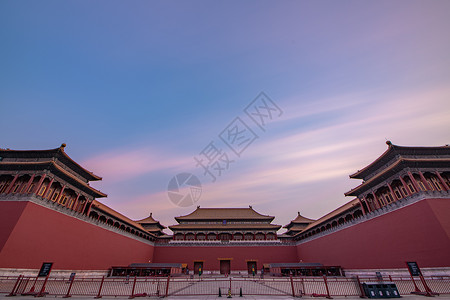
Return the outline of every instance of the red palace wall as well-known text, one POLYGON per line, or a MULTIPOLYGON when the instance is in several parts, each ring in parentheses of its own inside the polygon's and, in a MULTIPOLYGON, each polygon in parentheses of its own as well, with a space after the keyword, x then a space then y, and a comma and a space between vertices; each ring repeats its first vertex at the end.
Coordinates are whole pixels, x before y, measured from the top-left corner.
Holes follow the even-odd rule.
POLYGON ((0 268, 16 268, 39 269, 43 261, 54 262, 53 269, 78 270, 105 270, 113 266, 128 265, 132 263, 147 263, 153 255, 153 246, 102 228, 38 205, 31 202, 1 201, 0 218, 0 268))
POLYGON ((325 265, 338 265, 348 269, 404 268, 405 268, 405 261, 417 261, 420 267, 450 267, 450 217, 450 199, 427 199, 362 223, 311 241, 297 245, 298 257, 305 262, 319 262, 325 265))
POLYGON ((216 271, 220 269, 220 259, 231 259, 231 271, 241 270, 239 271, 247 270, 247 261, 257 261, 257 269, 261 269, 266 263, 298 262, 297 253, 294 246, 281 246, 216 246, 198 246, 194 247, 182 246, 159 246, 155 247, 153 263, 187 263, 190 270, 193 270, 194 261, 203 261, 203 267, 205 271, 215 270, 216 271))
POLYGON ((268 263, 317 262, 327 265, 339 265, 347 269, 405 268, 405 261, 417 261, 421 267, 450 267, 450 199, 427 199, 331 234, 294 246, 170 246, 153 246, 63 214, 30 202, 20 201, 0 201, 0 268, 15 268, 38 269, 44 261, 53 261, 55 269, 76 270, 105 270, 113 266, 126 266, 132 263, 187 263, 192 271, 194 261, 203 261, 204 270, 220 270, 220 258, 231 259, 231 270, 246 270, 248 260, 257 261, 257 268, 261 269, 262 265, 268 263))
POLYGON ((0 217, 0 254, 9 237, 12 231, 16 225, 26 205, 26 202, 7 202, 5 203, 1 202, 0 217))

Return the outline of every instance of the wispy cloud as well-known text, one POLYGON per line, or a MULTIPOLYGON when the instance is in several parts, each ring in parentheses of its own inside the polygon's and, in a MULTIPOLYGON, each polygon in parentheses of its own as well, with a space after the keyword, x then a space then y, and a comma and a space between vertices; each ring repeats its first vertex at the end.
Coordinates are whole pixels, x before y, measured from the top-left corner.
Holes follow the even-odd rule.
POLYGON ((105 181, 111 182, 124 181, 145 174, 156 172, 163 170, 168 170, 181 168, 190 164, 192 165, 192 157, 184 156, 178 156, 154 147, 146 146, 138 148, 133 148, 129 149, 125 148, 113 149, 107 152, 93 156, 82 162, 83 165, 101 175, 105 181))
MULTIPOLYGON (((203 188, 203 194, 198 204, 204 207, 244 207, 251 204, 264 213, 276 215, 278 223, 285 224, 295 216, 295 211, 299 210, 308 217, 319 217, 349 200, 344 197, 344 192, 360 183, 349 179, 348 175, 363 167, 378 157, 386 149, 385 138, 392 139, 393 143, 411 145, 432 145, 439 141, 444 144, 449 142, 450 114, 450 106, 448 100, 450 89, 443 87, 403 93, 377 94, 367 95, 364 101, 358 101, 352 96, 349 102, 345 104, 345 96, 333 98, 344 102, 333 105, 334 100, 329 99, 313 104, 314 109, 298 110, 289 117, 293 120, 300 119, 310 114, 325 114, 340 111, 339 120, 328 122, 317 121, 317 125, 314 129, 306 130, 299 128, 284 128, 283 136, 271 135, 255 144, 234 164, 227 174, 218 178, 217 182, 211 183, 208 177, 201 177, 203 188), (383 100, 373 100, 383 96, 383 100)), ((118 149, 92 157, 83 164, 105 177, 105 192, 108 192, 108 185, 124 184, 126 180, 147 174, 154 174, 193 170, 194 166, 191 153, 175 154, 145 146, 140 148, 118 149)), ((113 207, 135 219, 143 218, 151 212, 158 219, 166 225, 175 223, 173 217, 191 212, 196 207, 180 208, 171 203, 166 193, 166 185, 162 185, 152 192, 141 188, 135 195, 127 196, 110 195, 113 207)))

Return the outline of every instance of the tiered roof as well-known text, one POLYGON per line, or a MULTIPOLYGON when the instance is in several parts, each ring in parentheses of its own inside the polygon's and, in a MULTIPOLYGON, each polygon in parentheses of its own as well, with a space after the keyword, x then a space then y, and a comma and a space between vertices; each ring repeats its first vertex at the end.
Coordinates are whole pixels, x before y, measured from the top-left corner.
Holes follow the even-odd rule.
POLYGON ((253 230, 276 231, 282 227, 279 225, 271 224, 275 216, 263 215, 257 212, 250 206, 247 208, 201 208, 198 206, 195 211, 187 215, 176 217, 175 218, 180 224, 169 226, 172 231, 183 230, 232 230, 253 230))
POLYGON ((391 141, 387 141, 388 148, 380 157, 364 168, 350 175, 350 178, 368 180, 372 176, 374 176, 399 160, 411 160, 421 158, 425 158, 429 160, 440 158, 450 158, 449 149, 450 149, 450 145, 435 147, 415 147, 394 145, 391 141))
POLYGON ((23 163, 23 160, 27 160, 27 162, 37 162, 41 161, 46 158, 51 159, 56 162, 60 162, 71 170, 78 174, 84 178, 88 181, 94 181, 101 180, 102 178, 89 171, 81 166, 72 159, 65 153, 64 149, 66 146, 65 142, 59 147, 54 149, 44 150, 18 150, 4 149, 0 148, 0 156, 3 160, 12 158, 13 159, 17 159, 18 162, 23 163))
POLYGON ((101 180, 102 178, 85 169, 78 164, 67 155, 64 150, 67 144, 63 144, 58 148, 47 150, 22 150, 0 149, 1 166, 2 170, 26 171, 41 171, 48 170, 59 177, 95 198, 106 197, 107 195, 95 189, 89 185, 89 181, 94 181, 101 180))
MULTIPOLYGON (((350 175, 350 178, 362 179, 363 183, 346 193, 345 196, 357 196, 385 181, 390 179, 394 175, 408 168, 427 168, 431 169, 446 168, 450 168, 450 145, 435 147, 419 147, 399 146, 387 141, 388 148, 381 156, 364 168, 350 175)), ((354 211, 360 207, 360 201, 356 198, 352 200, 308 225, 303 231, 294 236, 297 236, 311 229, 316 228, 328 223, 332 220, 335 220, 346 213, 354 211)))
POLYGON ((189 214, 184 216, 174 217, 178 221, 184 221, 207 220, 254 220, 271 222, 276 217, 267 215, 263 215, 253 210, 252 206, 249 206, 249 208, 200 208, 200 206, 197 206, 196 210, 189 214))
POLYGON ((303 216, 302 216, 299 211, 297 217, 288 224, 283 227, 287 229, 287 230, 284 234, 291 236, 304 230, 307 226, 315 221, 315 220, 307 218, 303 216))
POLYGON ((150 213, 150 215, 148 217, 141 220, 134 221, 138 223, 149 232, 159 236, 165 234, 161 231, 166 228, 165 226, 161 225, 159 221, 157 221, 152 217, 152 213, 150 213))
POLYGON ((351 175, 350 178, 361 179, 365 180, 362 184, 345 193, 346 196, 357 196, 368 190, 372 187, 386 180, 395 174, 407 168, 416 168, 420 167, 425 168, 433 168, 450 167, 450 146, 448 145, 437 147, 409 147, 393 145, 390 141, 387 141, 388 149, 376 160, 361 170, 358 171, 351 175))

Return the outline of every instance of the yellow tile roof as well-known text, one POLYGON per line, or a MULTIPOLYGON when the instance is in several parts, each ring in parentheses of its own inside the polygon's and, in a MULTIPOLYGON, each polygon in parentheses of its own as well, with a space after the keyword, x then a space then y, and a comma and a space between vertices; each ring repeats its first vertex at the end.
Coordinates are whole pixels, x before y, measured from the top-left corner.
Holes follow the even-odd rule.
POLYGON ((180 216, 175 218, 177 220, 212 220, 251 219, 265 220, 269 221, 274 219, 274 216, 263 215, 257 212, 250 206, 247 208, 201 208, 198 206, 196 210, 189 214, 184 216, 180 216))

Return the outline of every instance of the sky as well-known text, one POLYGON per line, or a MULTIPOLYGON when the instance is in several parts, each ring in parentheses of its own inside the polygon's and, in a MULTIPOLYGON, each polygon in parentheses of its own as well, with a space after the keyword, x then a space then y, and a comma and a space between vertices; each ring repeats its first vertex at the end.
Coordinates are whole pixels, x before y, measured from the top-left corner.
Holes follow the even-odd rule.
MULTIPOLYGON (((343 194, 362 182, 347 177, 373 161, 387 149, 386 140, 401 146, 440 146, 450 143, 450 1, 162 1, 4 1, 0 3, 0 147, 15 149, 53 149, 66 142, 65 152, 81 165, 104 179, 90 184, 108 195, 102 202, 132 219, 143 219, 150 214, 166 226, 176 223, 174 217, 190 213, 197 207, 252 207, 260 213, 275 216, 274 224, 287 225, 299 212, 306 217, 316 219, 351 200, 343 194), (168 186, 171 179, 182 173, 193 174, 201 183, 201 196, 189 206, 181 207, 169 199, 168 186), (208 174, 198 161, 207 166, 208 174)), ((188 191, 185 186, 178 192, 183 195, 188 191)))

